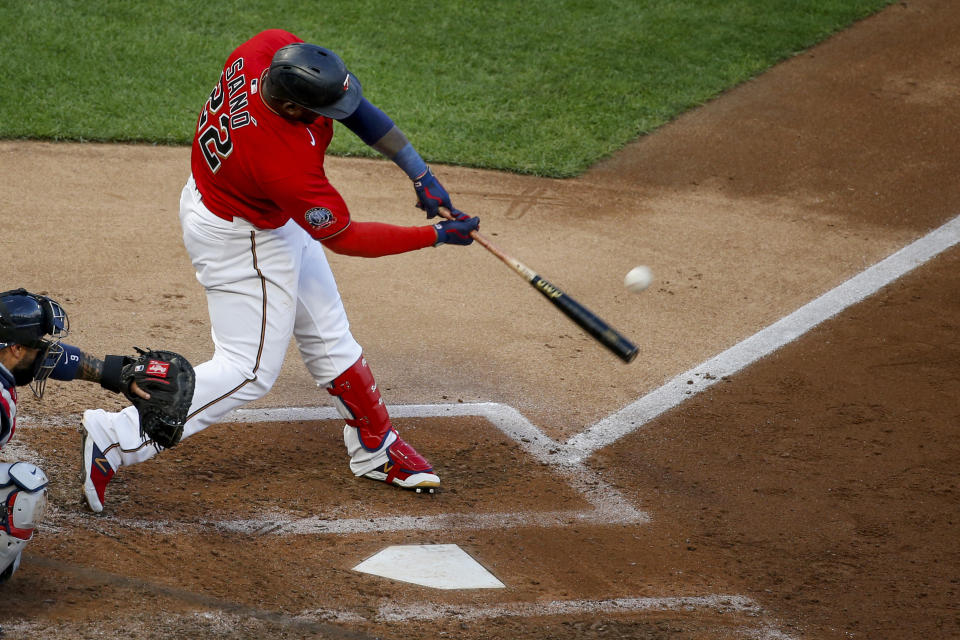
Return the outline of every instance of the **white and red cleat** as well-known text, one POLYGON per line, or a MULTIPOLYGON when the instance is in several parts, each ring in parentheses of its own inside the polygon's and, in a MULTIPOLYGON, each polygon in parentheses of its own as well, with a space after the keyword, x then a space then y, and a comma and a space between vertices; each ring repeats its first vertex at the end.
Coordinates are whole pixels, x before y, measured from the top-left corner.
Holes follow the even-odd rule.
POLYGON ((418 492, 434 493, 440 484, 440 479, 434 472, 429 462, 418 453, 413 447, 397 436, 396 440, 386 448, 387 462, 361 475, 367 478, 380 481, 418 492))
POLYGON ((434 493, 440 482, 430 463, 411 446, 402 440, 392 425, 389 415, 374 378, 365 359, 361 357, 350 367, 328 385, 327 389, 340 413, 345 419, 344 440, 350 460, 350 469, 357 477, 364 477, 421 493, 434 493))

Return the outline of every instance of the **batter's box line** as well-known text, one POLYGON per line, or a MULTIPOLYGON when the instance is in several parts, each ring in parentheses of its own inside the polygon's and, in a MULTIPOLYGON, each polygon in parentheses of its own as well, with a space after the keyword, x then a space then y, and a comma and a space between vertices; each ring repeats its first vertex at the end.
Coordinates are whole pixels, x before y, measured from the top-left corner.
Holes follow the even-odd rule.
MULTIPOLYGON (((390 414, 397 418, 423 418, 464 416, 481 417, 517 443, 523 451, 555 472, 591 506, 593 510, 576 510, 541 512, 452 513, 418 516, 371 516, 356 518, 338 518, 329 514, 305 518, 289 516, 283 511, 275 511, 256 519, 209 521, 188 525, 162 521, 114 517, 110 521, 120 527, 156 531, 211 528, 256 535, 279 534, 344 534, 419 530, 490 529, 529 527, 564 527, 576 524, 647 524, 651 519, 648 513, 638 509, 617 490, 600 478, 597 472, 578 462, 570 463, 570 450, 544 434, 516 409, 500 403, 459 403, 443 404, 390 405, 390 414)), ((224 417, 219 423, 343 420, 334 407, 237 409, 224 417)), ((46 427, 42 420, 33 426, 46 427)), ((65 520, 72 520, 69 514, 63 514, 65 520)))
MULTIPOLYGON (((528 527, 562 527, 574 524, 644 524, 650 521, 649 514, 636 508, 616 490, 583 464, 563 463, 561 474, 565 482, 576 490, 594 509, 545 512, 503 512, 484 514, 447 513, 438 515, 337 518, 322 515, 306 518, 286 517, 281 513, 266 518, 210 522, 209 525, 220 529, 257 535, 278 534, 345 534, 417 530, 488 529, 528 527)), ((555 470, 569 457, 564 447, 544 434, 516 409, 499 403, 459 403, 447 404, 390 405, 390 415, 396 418, 481 417, 512 439, 530 456, 555 470)), ((221 422, 269 422, 343 420, 333 407, 302 407, 292 408, 238 409, 225 416, 221 422)))
POLYGON ((381 605, 372 619, 351 611, 328 609, 318 609, 302 612, 297 618, 310 620, 315 619, 343 623, 371 622, 378 623, 396 623, 444 620, 475 621, 493 618, 512 617, 530 618, 534 617, 632 614, 650 611, 690 612, 709 611, 723 615, 737 615, 760 619, 758 624, 741 625, 735 632, 744 637, 766 640, 793 640, 793 637, 780 630, 758 603, 747 596, 714 594, 702 596, 635 597, 592 600, 558 600, 543 602, 519 602, 485 606, 455 605, 431 603, 405 605, 390 603, 381 605))
POLYGON ((306 518, 289 518, 238 520, 210 522, 211 526, 226 531, 256 535, 281 534, 334 534, 341 535, 376 532, 474 530, 496 529, 500 530, 524 527, 564 527, 574 524, 625 524, 646 523, 649 519, 643 512, 635 511, 630 515, 620 513, 610 514, 598 509, 591 511, 518 512, 506 512, 483 514, 452 513, 430 516, 377 516, 373 517, 333 519, 322 516, 306 518))
POLYGON ((598 450, 613 444, 679 404, 795 340, 823 322, 865 299, 960 242, 960 215, 941 226, 753 335, 697 366, 675 377, 664 385, 570 438, 564 445, 570 463, 580 463, 598 450))

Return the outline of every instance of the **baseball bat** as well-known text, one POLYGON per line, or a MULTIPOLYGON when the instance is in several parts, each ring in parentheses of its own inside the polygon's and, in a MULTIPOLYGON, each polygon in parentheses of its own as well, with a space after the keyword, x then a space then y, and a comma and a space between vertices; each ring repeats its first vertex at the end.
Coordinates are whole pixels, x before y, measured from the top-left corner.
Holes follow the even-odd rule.
MULTIPOLYGON (((478 243, 503 262, 524 279, 565 315, 592 337, 626 363, 633 361, 638 352, 638 347, 618 331, 614 329, 598 316, 559 288, 518 260, 499 249, 485 236, 478 231, 472 231, 471 236, 478 243)), ((451 216, 441 210, 441 214, 451 220, 451 216)))

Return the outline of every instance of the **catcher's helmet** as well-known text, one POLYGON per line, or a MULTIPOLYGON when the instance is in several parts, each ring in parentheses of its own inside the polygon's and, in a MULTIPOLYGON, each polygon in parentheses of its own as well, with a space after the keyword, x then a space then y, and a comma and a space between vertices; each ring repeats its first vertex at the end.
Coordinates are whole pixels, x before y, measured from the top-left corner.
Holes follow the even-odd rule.
POLYGON ((29 384, 37 398, 42 397, 46 380, 64 353, 63 347, 58 343, 69 333, 69 318, 59 303, 45 296, 31 293, 21 288, 0 293, 0 349, 13 344, 39 349, 31 371, 23 378, 17 375, 17 384, 29 384))
POLYGON ((361 83, 349 72, 340 57, 332 51, 312 44, 298 43, 285 46, 276 52, 266 75, 263 90, 267 96, 275 99, 292 102, 322 116, 335 119, 345 118, 354 112, 362 97, 361 83))

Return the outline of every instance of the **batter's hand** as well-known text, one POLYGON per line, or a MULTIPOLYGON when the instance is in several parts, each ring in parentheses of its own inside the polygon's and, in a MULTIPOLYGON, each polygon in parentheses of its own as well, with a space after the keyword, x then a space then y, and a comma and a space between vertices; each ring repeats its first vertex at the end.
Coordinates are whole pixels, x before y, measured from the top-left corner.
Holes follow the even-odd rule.
POLYGON ((438 216, 440 206, 445 207, 453 213, 461 213, 454 209, 448 194, 428 167, 426 172, 414 180, 414 186, 418 199, 417 207, 425 211, 428 219, 438 216))
POLYGON ((452 220, 446 220, 433 225, 437 233, 437 240, 434 246, 439 246, 443 244, 468 245, 474 242, 470 232, 478 230, 480 221, 478 217, 471 217, 467 216, 461 212, 458 212, 466 217, 452 220))

